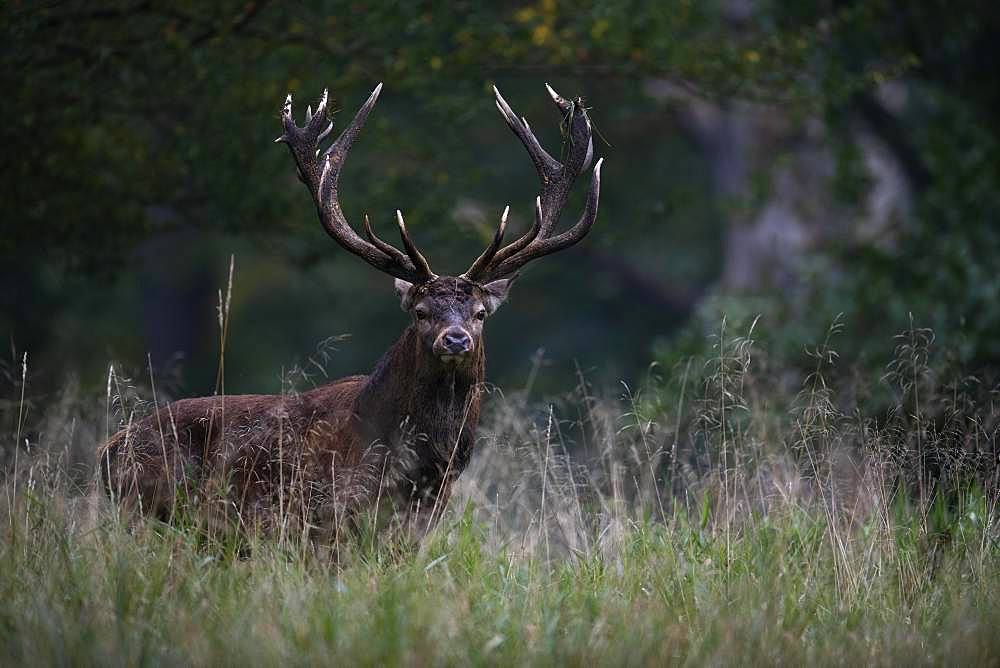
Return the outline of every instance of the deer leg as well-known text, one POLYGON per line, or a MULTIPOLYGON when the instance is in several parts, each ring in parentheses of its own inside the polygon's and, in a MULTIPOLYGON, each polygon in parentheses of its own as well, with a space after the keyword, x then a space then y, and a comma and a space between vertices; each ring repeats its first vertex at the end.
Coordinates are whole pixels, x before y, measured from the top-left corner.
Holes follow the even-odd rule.
POLYGON ((433 529, 440 521, 450 498, 453 479, 441 481, 439 487, 432 492, 428 491, 421 492, 414 490, 410 497, 403 524, 404 531, 409 541, 416 545, 420 543, 433 529))

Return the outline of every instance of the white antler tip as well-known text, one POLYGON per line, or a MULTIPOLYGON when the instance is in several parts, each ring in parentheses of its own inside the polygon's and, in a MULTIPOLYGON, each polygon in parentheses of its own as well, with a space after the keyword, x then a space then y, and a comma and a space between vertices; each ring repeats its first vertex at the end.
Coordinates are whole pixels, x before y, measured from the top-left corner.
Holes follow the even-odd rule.
POLYGON ((547 91, 552 98, 554 100, 558 102, 562 98, 547 82, 544 84, 547 91))
POLYGON ((601 157, 597 162, 594 168, 594 172, 595 174, 598 178, 600 177, 600 173, 603 161, 604 161, 604 157, 601 157))
POLYGON ((507 205, 504 210, 501 217, 501 221, 502 223, 506 223, 509 213, 510 209, 510 205, 507 205))
POLYGON ((400 228, 404 228, 405 230, 405 225, 403 217, 400 210, 398 208, 396 211, 397 222, 400 228))
POLYGON ((495 101, 498 107, 504 115, 507 115, 507 109, 509 109, 509 105, 503 97, 496 85, 493 85, 493 88, 495 96, 495 101))

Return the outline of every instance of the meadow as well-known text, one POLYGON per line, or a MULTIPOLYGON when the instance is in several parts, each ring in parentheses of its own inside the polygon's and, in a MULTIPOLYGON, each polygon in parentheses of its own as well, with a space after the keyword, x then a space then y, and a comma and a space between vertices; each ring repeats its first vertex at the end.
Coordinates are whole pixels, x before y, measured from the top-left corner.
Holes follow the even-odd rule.
POLYGON ((407 538, 388 511, 374 512, 335 556, 293 529, 278 535, 243 535, 202 524, 195 513, 168 524, 121 516, 96 487, 92 448, 127 415, 149 409, 150 392, 112 373, 106 397, 83 397, 71 390, 48 406, 30 406, 17 394, 3 405, 20 445, 7 460, 0 556, 0 662, 4 665, 377 665, 922 664, 995 665, 1000 654, 1000 489, 997 478, 998 395, 987 381, 953 373, 929 331, 912 328, 884 345, 893 356, 880 379, 860 376, 835 354, 838 321, 824 342, 806 348, 799 367, 777 362, 755 340, 755 323, 735 335, 718 326, 709 352, 668 369, 653 369, 642 389, 592 387, 582 371, 576 389, 548 400, 534 398, 531 386, 492 390, 475 457, 438 525, 418 544, 407 538))

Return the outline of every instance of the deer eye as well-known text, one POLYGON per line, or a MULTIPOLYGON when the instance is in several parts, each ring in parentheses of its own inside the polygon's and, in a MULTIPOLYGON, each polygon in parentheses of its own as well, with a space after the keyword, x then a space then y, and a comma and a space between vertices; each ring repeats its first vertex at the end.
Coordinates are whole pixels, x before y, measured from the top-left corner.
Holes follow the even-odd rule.
POLYGON ((477 320, 484 321, 486 318, 487 313, 485 309, 480 309, 480 310, 476 312, 475 317, 477 320))
POLYGON ((418 320, 424 320, 429 316, 426 310, 421 308, 415 309, 415 315, 418 320))

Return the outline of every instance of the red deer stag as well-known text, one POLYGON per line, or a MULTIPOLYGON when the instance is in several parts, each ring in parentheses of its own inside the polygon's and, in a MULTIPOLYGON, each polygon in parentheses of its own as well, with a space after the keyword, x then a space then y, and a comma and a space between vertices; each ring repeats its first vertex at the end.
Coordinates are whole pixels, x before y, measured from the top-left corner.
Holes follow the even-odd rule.
POLYGON ((577 176, 589 166, 593 152, 591 126, 581 100, 569 101, 546 86, 562 117, 568 136, 564 162, 557 161, 542 147, 523 118, 519 118, 495 88, 495 102, 509 127, 525 146, 541 180, 541 191, 534 204, 534 223, 523 236, 504 246, 507 209, 490 244, 465 273, 456 277, 436 275, 409 236, 401 213, 395 212, 404 252, 376 236, 366 216, 363 238, 347 223, 339 199, 339 177, 350 149, 382 90, 379 84, 340 136, 325 151, 320 144, 333 128, 327 117, 327 93, 323 94, 314 113, 309 108, 302 128, 294 122, 290 94, 281 113, 284 131, 276 141, 289 146, 300 177, 311 193, 323 228, 340 246, 395 279, 395 290, 413 321, 367 375, 350 376, 301 394, 218 396, 178 400, 119 431, 99 451, 103 484, 112 499, 129 508, 169 518, 179 500, 213 499, 227 518, 273 530, 276 518, 294 517, 305 528, 333 530, 359 510, 391 495, 418 526, 426 526, 448 499, 451 486, 471 458, 485 373, 484 322, 502 304, 519 269, 532 260, 567 248, 583 239, 595 222, 598 208, 601 160, 595 165, 584 212, 574 226, 556 235, 554 229, 577 176))

